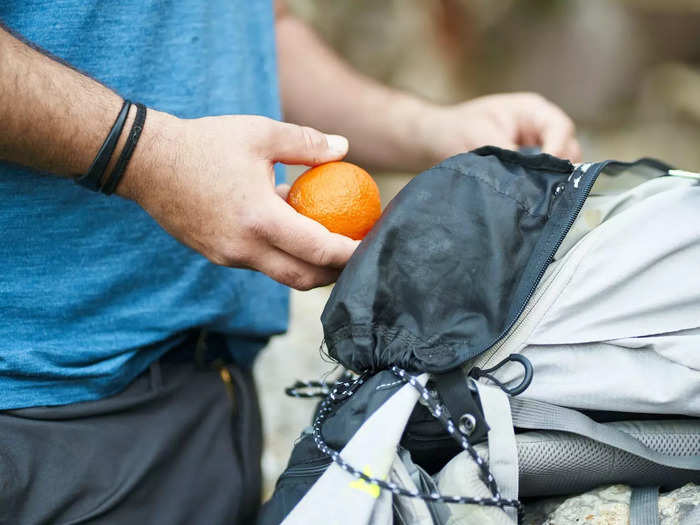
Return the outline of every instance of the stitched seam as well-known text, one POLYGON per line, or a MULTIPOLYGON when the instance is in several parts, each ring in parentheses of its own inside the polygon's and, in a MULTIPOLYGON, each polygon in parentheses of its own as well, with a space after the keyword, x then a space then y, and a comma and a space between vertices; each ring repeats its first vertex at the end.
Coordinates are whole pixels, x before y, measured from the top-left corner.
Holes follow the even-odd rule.
POLYGON ((538 166, 526 161, 518 161, 506 159, 507 158, 496 157, 501 163, 506 164, 513 165, 517 167, 526 167, 533 170, 558 173, 569 173, 572 171, 569 169, 565 170, 562 168, 561 170, 552 167, 548 167, 538 166))
POLYGON ((532 214, 529 210, 528 206, 511 195, 505 193, 494 186, 490 181, 471 172, 460 171, 460 170, 450 167, 441 167, 441 169, 446 169, 451 171, 456 174, 472 178, 481 182, 492 190, 493 192, 506 198, 517 204, 520 209, 531 217, 540 217, 542 216, 532 214))

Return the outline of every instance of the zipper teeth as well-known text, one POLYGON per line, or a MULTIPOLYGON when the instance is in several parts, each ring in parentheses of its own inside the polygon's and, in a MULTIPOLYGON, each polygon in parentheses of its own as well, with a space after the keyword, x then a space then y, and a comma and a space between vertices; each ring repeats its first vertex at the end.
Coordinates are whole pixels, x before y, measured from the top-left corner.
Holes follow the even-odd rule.
MULTIPOLYGON (((570 214, 568 223, 550 253, 546 261, 551 261, 576 219, 595 181, 602 170, 606 167, 609 162, 604 162, 596 168, 583 189, 583 194, 579 198, 574 212, 570 214)), ((528 293, 525 300, 513 320, 501 334, 487 348, 492 349, 497 352, 504 342, 505 337, 516 324, 527 307, 549 264, 545 264, 540 269, 537 278, 528 293)), ((575 167, 572 165, 570 180, 574 175, 583 165, 575 167)), ((590 169, 590 164, 586 166, 590 169)), ((581 175, 585 174, 586 169, 581 175)))
POLYGON ((501 349, 512 336, 514 334, 518 331, 520 326, 524 323, 525 319, 531 310, 534 309, 537 303, 531 304, 532 296, 527 302, 522 311, 517 318, 515 323, 508 329, 506 334, 491 348, 487 351, 488 355, 484 357, 483 363, 479 365, 482 368, 489 366, 494 357, 499 353, 501 349))
MULTIPOLYGON (((590 177, 585 186, 581 197, 579 198, 574 212, 570 214, 569 220, 567 226, 560 236, 546 261, 550 261, 555 255, 579 214, 590 191, 601 170, 605 167, 606 163, 596 170, 595 174, 590 177)), ((531 288, 523 305, 520 309, 515 319, 519 318, 522 313, 525 309, 536 288, 544 274, 549 264, 541 267, 535 283, 531 288)), ((515 322, 514 321, 508 329, 509 330, 515 322)), ((577 171, 574 168, 572 175, 577 171)))

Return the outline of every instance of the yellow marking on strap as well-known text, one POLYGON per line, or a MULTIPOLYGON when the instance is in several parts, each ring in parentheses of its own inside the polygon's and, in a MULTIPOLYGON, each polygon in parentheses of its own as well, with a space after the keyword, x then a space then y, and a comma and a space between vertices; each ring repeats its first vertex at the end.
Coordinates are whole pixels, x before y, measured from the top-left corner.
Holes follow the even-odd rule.
MULTIPOLYGON (((367 493, 376 500, 379 497, 381 489, 377 484, 369 483, 363 479, 358 478, 348 484, 351 487, 367 493)), ((371 468, 369 466, 365 466, 361 472, 366 475, 371 477, 373 476, 371 468)))

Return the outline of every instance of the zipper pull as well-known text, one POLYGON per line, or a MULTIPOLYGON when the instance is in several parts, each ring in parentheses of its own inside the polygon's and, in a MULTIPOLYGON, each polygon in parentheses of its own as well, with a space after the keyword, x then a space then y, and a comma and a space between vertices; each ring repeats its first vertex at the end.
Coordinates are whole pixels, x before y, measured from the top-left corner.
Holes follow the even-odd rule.
POLYGON ((566 187, 565 183, 561 182, 554 187, 552 192, 553 194, 553 198, 555 199, 561 195, 566 187))

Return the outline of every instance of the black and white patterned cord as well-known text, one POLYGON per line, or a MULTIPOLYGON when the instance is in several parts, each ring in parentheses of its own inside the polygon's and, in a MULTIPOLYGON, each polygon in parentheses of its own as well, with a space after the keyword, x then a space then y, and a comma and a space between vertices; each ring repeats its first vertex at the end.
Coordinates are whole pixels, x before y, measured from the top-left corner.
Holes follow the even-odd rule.
MULTIPOLYGON (((437 492, 427 493, 409 490, 392 483, 368 475, 358 470, 343 459, 338 451, 331 448, 327 445, 322 435, 322 425, 332 410, 334 387, 330 394, 322 401, 313 424, 313 438, 318 449, 324 454, 330 457, 340 468, 354 476, 388 491, 395 495, 418 498, 426 501, 500 507, 513 507, 517 509, 520 517, 522 510, 522 503, 516 499, 506 499, 502 497, 495 481, 485 461, 481 458, 468 441, 456 428, 454 423, 440 404, 422 384, 412 375, 399 367, 393 366, 390 370, 404 382, 412 385, 419 393, 433 416, 443 423, 448 433, 459 442, 462 447, 473 458, 480 470, 484 480, 492 494, 492 498, 443 495, 437 492)), ((343 390, 345 394, 351 395, 359 385, 357 381, 349 388, 346 384, 339 385, 343 390)))
POLYGON ((366 376, 356 376, 348 370, 345 370, 338 378, 335 382, 321 381, 304 381, 298 380, 292 385, 286 388, 285 392, 287 396, 298 398, 324 398, 331 395, 331 401, 338 401, 350 396, 356 388, 363 383, 366 376))
POLYGON ((284 389, 287 396, 298 398, 309 398, 324 397, 328 395, 331 391, 332 384, 330 382, 322 381, 308 381, 297 380, 294 384, 284 389))

